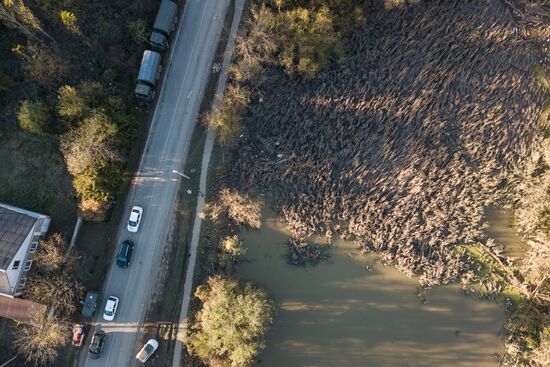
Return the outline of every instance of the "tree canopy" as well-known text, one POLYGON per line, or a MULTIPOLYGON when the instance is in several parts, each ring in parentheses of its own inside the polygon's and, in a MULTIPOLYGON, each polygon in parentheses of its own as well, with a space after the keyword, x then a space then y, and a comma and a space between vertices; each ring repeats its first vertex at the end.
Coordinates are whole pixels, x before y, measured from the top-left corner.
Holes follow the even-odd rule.
POLYGON ((42 101, 30 101, 26 100, 21 102, 17 116, 19 121, 19 124, 22 129, 34 134, 44 134, 51 120, 52 116, 47 106, 42 101))
POLYGON ((268 298, 265 292, 248 283, 242 284, 233 279, 218 277, 210 277, 207 283, 197 288, 196 295, 202 302, 202 307, 197 315, 196 322, 189 331, 188 344, 192 353, 205 361, 216 361, 223 365, 236 367, 248 365, 257 354, 265 345, 263 337, 271 324, 275 315, 275 306, 268 298))
POLYGON ((115 124, 111 122, 107 116, 101 113, 97 113, 83 121, 82 126, 71 130, 61 137, 61 149, 64 154, 68 169, 71 174, 76 177, 91 169, 99 166, 111 160, 120 160, 120 156, 112 140, 117 135, 117 128, 115 124))
POLYGON ((34 260, 38 267, 45 272, 50 272, 59 270, 63 263, 65 249, 66 251, 67 246, 65 241, 60 233, 54 233, 46 239, 40 240, 39 243, 38 248, 34 256, 34 260))
POLYGON ((280 14, 279 24, 281 36, 280 42, 281 50, 279 57, 280 62, 289 71, 297 71, 305 77, 310 78, 321 70, 326 69, 332 58, 340 58, 343 53, 340 35, 334 29, 332 15, 328 8, 324 6, 316 10, 301 8, 297 8, 284 12, 280 14))
POLYGON ((48 365, 54 362, 61 347, 67 344, 69 340, 69 328, 67 324, 50 319, 45 315, 36 314, 31 325, 19 326, 14 334, 13 344, 16 350, 24 357, 26 362, 32 363, 35 365, 48 365))

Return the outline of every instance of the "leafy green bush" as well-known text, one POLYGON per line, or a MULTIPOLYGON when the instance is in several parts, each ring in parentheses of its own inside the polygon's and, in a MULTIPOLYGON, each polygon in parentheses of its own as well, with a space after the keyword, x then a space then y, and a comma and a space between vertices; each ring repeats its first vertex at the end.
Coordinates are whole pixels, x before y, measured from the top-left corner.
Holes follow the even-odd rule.
POLYGON ((236 258, 245 254, 246 252, 246 248, 242 242, 236 234, 232 236, 227 236, 221 241, 220 246, 223 252, 227 254, 232 258, 236 258))
POLYGON ((116 163, 106 162, 99 162, 89 167, 74 177, 73 184, 76 192, 83 201, 92 200, 101 203, 106 203, 110 201, 120 186, 123 176, 121 169, 116 163))
POLYGON ((248 366, 256 355, 265 347, 263 338, 275 315, 275 307, 273 303, 262 290, 256 288, 250 283, 240 284, 237 280, 219 277, 210 277, 206 283, 197 288, 196 295, 202 302, 202 308, 197 315, 197 320, 188 332, 188 345, 192 354, 207 362, 217 362, 224 365, 239 366, 248 366))
POLYGON ((75 87, 67 85, 63 85, 65 86, 60 87, 58 93, 58 112, 60 116, 73 120, 83 117, 87 108, 86 102, 84 100, 78 93, 75 87))
POLYGON ((340 34, 334 30, 332 15, 327 7, 323 6, 317 10, 312 10, 304 8, 298 8, 288 11, 279 14, 279 31, 281 35, 280 46, 279 60, 284 67, 290 72, 298 72, 306 78, 311 78, 320 71, 326 69, 333 59, 339 59, 343 56, 343 51, 340 34))
POLYGON ((109 161, 120 161, 121 159, 118 151, 113 143, 113 140, 117 133, 117 127, 107 116, 101 113, 96 113, 83 121, 82 126, 72 129, 61 137, 60 148, 64 155, 68 170, 75 177, 92 167, 98 167, 109 161))
POLYGON ((72 12, 65 10, 61 10, 59 14, 61 22, 62 22, 66 29, 76 34, 81 34, 80 29, 78 28, 76 15, 72 12))
POLYGON ((35 134, 44 134, 51 120, 51 115, 49 109, 43 102, 37 101, 30 101, 26 100, 21 103, 17 115, 20 127, 29 132, 35 134))
POLYGON ((147 42, 148 38, 148 24, 142 19, 136 19, 128 22, 127 27, 128 25, 128 30, 133 41, 139 44, 147 42))

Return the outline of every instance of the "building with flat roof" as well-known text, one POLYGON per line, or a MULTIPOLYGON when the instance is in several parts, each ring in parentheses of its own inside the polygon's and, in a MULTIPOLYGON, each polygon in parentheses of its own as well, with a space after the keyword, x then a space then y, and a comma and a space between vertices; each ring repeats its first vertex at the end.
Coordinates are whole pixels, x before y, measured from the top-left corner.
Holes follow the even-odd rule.
POLYGON ((50 223, 50 217, 41 214, 0 203, 0 295, 15 297, 21 295, 27 279, 27 274, 32 266, 32 257, 37 248, 39 239, 46 234, 50 223))

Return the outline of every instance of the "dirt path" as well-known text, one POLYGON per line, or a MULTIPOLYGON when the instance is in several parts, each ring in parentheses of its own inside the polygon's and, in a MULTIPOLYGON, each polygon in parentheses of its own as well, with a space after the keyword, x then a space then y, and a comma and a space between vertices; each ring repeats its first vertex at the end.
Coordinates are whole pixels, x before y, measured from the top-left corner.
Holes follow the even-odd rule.
MULTIPOLYGON (((216 135, 215 129, 209 128, 207 134, 201 167, 201 172, 198 196, 189 255, 189 260, 185 277, 184 292, 178 327, 177 338, 173 358, 172 367, 180 367, 183 345, 185 341, 185 329, 193 284, 193 278, 202 221, 201 214, 204 204, 204 194, 206 191, 206 184, 208 173, 208 168, 213 147, 216 135)), ((231 59, 235 43, 235 38, 242 13, 244 5, 244 0, 236 0, 235 5, 235 11, 220 73, 217 86, 216 93, 212 108, 219 108, 221 104, 226 82, 228 77, 228 69, 231 59)))

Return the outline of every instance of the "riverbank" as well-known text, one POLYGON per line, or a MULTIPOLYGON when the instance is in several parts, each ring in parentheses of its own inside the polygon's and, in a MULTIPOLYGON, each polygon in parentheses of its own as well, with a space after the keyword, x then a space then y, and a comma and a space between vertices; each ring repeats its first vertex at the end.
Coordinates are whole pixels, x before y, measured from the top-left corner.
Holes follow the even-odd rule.
POLYGON ((376 255, 362 255, 350 242, 336 241, 330 250, 331 258, 314 267, 298 267, 289 265, 286 258, 288 234, 283 225, 273 212, 264 209, 264 220, 260 231, 243 231, 240 235, 248 250, 236 273, 241 279, 253 281, 272 295, 279 307, 279 314, 272 329, 267 335, 267 348, 258 358, 257 366, 408 366, 496 366, 495 355, 503 352, 503 341, 500 336, 505 317, 503 310, 496 303, 463 296, 459 285, 435 288, 428 297, 428 303, 424 304, 418 296, 418 280, 406 277, 396 269, 378 264, 376 255))

